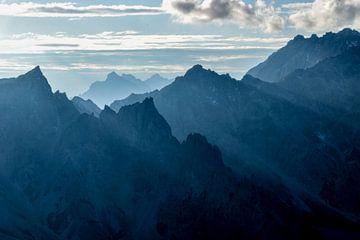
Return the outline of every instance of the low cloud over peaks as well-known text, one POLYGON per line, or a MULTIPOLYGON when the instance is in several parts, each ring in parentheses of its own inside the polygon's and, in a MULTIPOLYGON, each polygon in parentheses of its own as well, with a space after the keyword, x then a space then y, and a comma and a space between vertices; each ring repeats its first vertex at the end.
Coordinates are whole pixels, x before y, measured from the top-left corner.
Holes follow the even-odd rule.
POLYGON ((294 25, 298 29, 303 29, 309 31, 315 31, 319 32, 328 31, 332 31, 337 30, 344 27, 352 27, 356 28, 360 27, 360 0, 315 0, 313 3, 299 9, 289 16, 290 24, 294 25))
POLYGON ((266 4, 263 0, 256 0, 254 4, 247 4, 241 0, 164 0, 162 6, 165 11, 175 16, 178 21, 185 23, 208 22, 231 23, 237 24, 241 27, 246 27, 259 28, 265 32, 273 32, 280 31, 284 25, 284 20, 280 15, 278 9, 266 4))

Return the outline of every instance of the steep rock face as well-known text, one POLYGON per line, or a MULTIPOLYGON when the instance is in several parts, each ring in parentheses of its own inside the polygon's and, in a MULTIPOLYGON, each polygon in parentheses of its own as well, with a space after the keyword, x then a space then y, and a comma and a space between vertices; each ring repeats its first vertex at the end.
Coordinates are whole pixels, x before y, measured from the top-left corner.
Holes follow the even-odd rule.
POLYGON ((65 95, 58 93, 53 94, 49 85, 38 66, 29 72, 16 78, 0 80, 0 108, 3 113, 0 117, 0 162, 1 168, 0 185, 3 189, 2 206, 9 206, 3 216, 10 221, 1 221, 1 234, 6 235, 20 238, 24 239, 43 238, 56 239, 56 236, 38 221, 41 215, 41 211, 32 208, 31 202, 41 195, 49 177, 47 172, 53 149, 61 133, 79 114, 65 95), (11 222, 11 228, 7 226, 11 222))
MULTIPOLYGON (((338 119, 342 118, 340 114, 345 115, 342 117, 349 123, 354 126, 358 125, 360 113, 360 99, 359 95, 360 89, 360 48, 352 48, 337 56, 329 58, 322 61, 309 69, 303 70, 298 70, 288 75, 283 81, 279 83, 279 86, 297 95, 322 104, 339 112, 338 119)), ((321 109, 313 109, 321 113, 321 109)))
MULTIPOLYGON (((17 78, 0 80, 0 101, 1 99, 0 107, 1 111, 7 114, 1 114, 0 119, 0 142, 1 146, 5 146, 0 152, 0 163, 4 169, 10 169, 14 170, 19 168, 24 170, 23 176, 20 171, 13 176, 13 180, 21 185, 28 185, 26 178, 38 178, 32 172, 32 167, 36 168, 41 161, 49 157, 54 146, 55 142, 62 130, 68 126, 78 115, 78 113, 66 96, 58 92, 53 94, 49 85, 46 79, 42 74, 39 67, 37 67, 26 74, 22 75, 17 78), (33 149, 37 149, 42 151, 33 151, 33 149)), ((8 174, 13 171, 3 171, 8 174)))
POLYGON ((313 35, 309 38, 305 38, 299 35, 292 40, 287 45, 271 55, 267 60, 250 70, 246 73, 265 81, 274 82, 282 81, 284 77, 291 73, 297 69, 306 69, 329 57, 335 56, 354 46, 360 46, 360 33, 354 30, 349 29, 345 29, 337 33, 326 33, 324 36, 320 37, 313 35))

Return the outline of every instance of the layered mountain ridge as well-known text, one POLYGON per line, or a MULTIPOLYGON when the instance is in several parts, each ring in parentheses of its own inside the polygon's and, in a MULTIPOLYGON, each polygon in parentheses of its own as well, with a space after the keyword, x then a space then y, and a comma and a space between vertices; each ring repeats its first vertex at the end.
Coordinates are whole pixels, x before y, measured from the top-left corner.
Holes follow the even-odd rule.
POLYGON ((311 37, 307 38, 301 35, 296 36, 293 40, 289 41, 288 44, 271 55, 262 63, 249 70, 247 74, 251 75, 265 81, 274 82, 282 81, 287 75, 298 69, 305 69, 313 66, 322 60, 326 59, 326 58, 335 56, 352 47, 360 46, 360 33, 355 30, 346 28, 337 33, 330 32, 321 37, 314 34, 311 37))
MULTIPOLYGON (((338 43, 328 56, 303 69, 293 71, 275 83, 248 75, 239 81, 226 74, 221 75, 197 64, 164 88, 140 94, 133 94, 100 110, 92 101, 75 97, 71 102, 64 93, 53 93, 39 66, 18 78, 0 79, 0 127, 0 239, 68 239, 72 240, 95 239, 317 239, 359 239, 360 197, 358 193, 360 177, 360 132, 358 128, 359 114, 358 104, 360 52, 358 47, 347 48, 358 38, 356 32, 347 29, 339 33, 320 38, 315 35, 311 37, 315 43, 331 39, 338 43), (340 52, 342 42, 345 50, 340 52)), ((121 78, 134 85, 139 83, 134 76, 111 73, 108 78, 116 83, 121 78)), ((294 40, 299 48, 306 51, 309 40, 298 36, 294 40)), ((296 60, 291 68, 299 68, 296 60)))
POLYGON ((256 168, 265 169, 269 172, 292 178, 304 185, 306 190, 320 196, 328 178, 334 170, 334 166, 347 166, 350 152, 357 152, 358 147, 355 140, 359 134, 355 126, 359 115, 356 110, 358 98, 355 93, 360 91, 357 82, 359 71, 357 60, 359 54, 356 49, 351 49, 337 57, 330 58, 322 61, 310 69, 296 71, 285 80, 279 83, 272 83, 264 82, 248 75, 241 81, 234 80, 228 75, 220 75, 197 64, 182 77, 176 78, 174 82, 161 90, 142 95, 132 95, 123 100, 115 101, 111 106, 116 112, 121 106, 138 101, 147 97, 153 97, 156 106, 172 127, 174 135, 180 139, 184 139, 186 131, 198 132, 206 136, 210 142, 219 146, 223 153, 226 164, 241 172, 250 165, 256 168), (302 92, 301 84, 312 90, 302 92), (330 84, 336 80, 340 84, 330 84), (344 111, 351 115, 345 116, 344 111), (330 99, 335 99, 336 105, 330 99), (334 62, 339 66, 332 66, 334 62), (328 89, 327 94, 323 89, 328 89), (303 93, 310 93, 310 96, 303 93))
MULTIPOLYGON (((198 134, 190 134, 181 143, 172 135, 170 126, 157 110, 153 98, 145 98, 143 102, 121 108, 117 113, 107 107, 97 117, 85 113, 80 114, 63 93, 52 93, 39 69, 35 69, 29 73, 14 79, 1 80, 0 98, 9 100, 0 102, 1 109, 9 112, 1 118, 0 144, 8 149, 0 152, 1 170, 0 186, 4 191, 0 198, 1 206, 7 206, 6 198, 16 199, 10 189, 16 192, 17 200, 3 217, 12 220, 12 228, 4 221, 0 221, 0 235, 4 239, 18 238, 25 239, 97 239, 161 239, 176 235, 179 239, 209 238, 226 236, 230 239, 247 238, 259 238, 259 231, 265 234, 262 238, 286 239, 296 234, 292 231, 284 233, 283 228, 299 227, 306 236, 327 235, 319 229, 332 227, 324 220, 325 215, 316 212, 319 207, 324 208, 328 219, 339 224, 338 228, 346 232, 355 227, 353 222, 310 197, 305 198, 313 204, 308 204, 280 183, 259 184, 262 181, 238 175, 225 166, 219 148, 208 143, 205 137, 198 134), (308 216, 317 218, 312 224, 306 223, 308 216), (183 219, 184 213, 194 217, 183 219), (255 202, 257 209, 250 208, 255 202)), ((217 76, 215 72, 207 72, 197 67, 186 77, 217 76)), ((223 77, 229 80, 229 85, 234 84, 228 76, 223 77)))
POLYGON ((115 72, 110 72, 105 81, 98 81, 92 84, 88 90, 79 97, 86 99, 90 99, 102 108, 106 104, 108 105, 115 100, 124 98, 128 96, 133 93, 143 93, 155 90, 156 89, 160 89, 170 83, 171 83, 171 80, 162 77, 158 74, 153 75, 147 80, 143 81, 137 78, 130 74, 125 74, 119 75, 115 72))

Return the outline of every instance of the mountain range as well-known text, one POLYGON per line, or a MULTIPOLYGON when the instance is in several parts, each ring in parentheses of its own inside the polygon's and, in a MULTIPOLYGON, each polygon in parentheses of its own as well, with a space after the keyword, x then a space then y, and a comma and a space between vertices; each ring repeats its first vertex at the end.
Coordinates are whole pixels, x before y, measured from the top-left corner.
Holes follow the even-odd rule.
MULTIPOLYGON (((184 139, 187 132, 198 132, 206 136, 211 143, 218 145, 223 153, 225 163, 239 172, 247 171, 250 166, 261 171, 270 172, 293 180, 315 195, 327 200, 323 193, 327 187, 328 181, 345 181, 332 177, 338 168, 353 172, 350 179, 358 179, 359 161, 358 151, 359 147, 357 140, 359 136, 359 94, 360 90, 359 79, 359 48, 353 47, 333 57, 326 58, 310 68, 296 70, 281 80, 271 83, 246 75, 240 82, 227 75, 220 75, 199 65, 194 66, 182 77, 176 78, 174 82, 159 91, 143 94, 134 94, 125 99, 116 101, 110 106, 116 111, 122 106, 136 102, 148 97, 153 97, 156 107, 169 123, 175 136, 180 139, 184 139)), ((337 34, 333 34, 337 40, 350 30, 344 30, 337 34)), ((347 201, 359 202, 359 198, 354 196, 357 200, 348 197, 347 201)), ((349 212, 354 214, 356 203, 349 212)), ((352 30, 349 36, 358 35, 352 30)), ((281 51, 288 51, 287 46, 281 51)))
POLYGON ((80 95, 80 97, 87 100, 88 99, 92 100, 95 103, 102 108, 104 105, 109 104, 115 100, 124 98, 128 96, 132 93, 143 93, 151 91, 156 89, 160 89, 165 86, 172 82, 171 80, 162 77, 158 74, 153 75, 148 79, 144 81, 138 79, 132 75, 126 74, 119 75, 115 72, 111 72, 107 77, 105 81, 100 81, 94 82, 86 92, 80 95))
MULTIPOLYGON (((248 74, 239 81, 226 74, 219 74, 197 64, 162 89, 141 91, 142 86, 134 76, 111 73, 105 82, 95 84, 91 87, 103 103, 118 99, 102 110, 85 96, 68 99, 65 93, 53 92, 39 66, 16 78, 0 79, 0 123, 0 238, 5 240, 24 239, 76 240, 119 239, 360 239, 360 159, 359 100, 360 48, 356 46, 340 48, 336 43, 353 42, 357 32, 346 29, 336 34, 329 33, 313 42, 313 47, 308 39, 302 39, 291 67, 285 67, 289 73, 282 76, 269 74, 262 78, 248 74), (296 65, 309 57, 307 50, 319 45, 319 39, 333 40, 334 51, 306 66, 296 65), (122 94, 116 86, 122 86, 123 82, 127 83, 129 95, 122 94), (108 93, 110 85, 114 90, 110 96, 101 96, 99 89, 108 93), (142 94, 136 94, 134 85, 142 94)), ((266 60, 262 65, 278 69, 282 54, 275 54, 277 61, 266 60)), ((298 36, 279 52, 290 52, 298 36)), ((160 77, 156 76, 150 82, 155 85, 160 77)))
POLYGON ((311 67, 323 60, 327 58, 335 56, 352 47, 360 46, 360 32, 347 28, 337 33, 330 32, 321 37, 314 34, 308 39, 301 35, 296 36, 293 40, 289 41, 287 45, 269 56, 267 60, 260 64, 249 70, 247 74, 251 75, 262 80, 272 82, 279 82, 289 74, 298 69, 306 69, 311 67))

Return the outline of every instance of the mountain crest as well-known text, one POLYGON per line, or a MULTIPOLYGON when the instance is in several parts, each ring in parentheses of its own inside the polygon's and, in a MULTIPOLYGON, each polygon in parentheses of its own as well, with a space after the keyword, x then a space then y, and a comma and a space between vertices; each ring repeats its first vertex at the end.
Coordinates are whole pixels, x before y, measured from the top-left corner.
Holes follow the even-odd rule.
POLYGON ((52 93, 51 87, 48 82, 46 78, 43 74, 39 66, 37 66, 25 74, 19 76, 17 79, 20 81, 22 81, 27 82, 23 84, 29 85, 30 88, 34 90, 36 89, 41 90, 47 93, 52 93))
POLYGON ((112 129, 112 132, 122 136, 129 144, 139 146, 152 145, 152 146, 166 142, 165 139, 170 140, 172 143, 175 139, 172 135, 171 129, 169 125, 166 121, 160 114, 156 108, 152 98, 146 98, 142 103, 138 102, 134 104, 122 107, 117 114, 112 110, 106 106, 100 115, 100 119, 107 125, 107 128, 112 129))
POLYGON ((107 80, 121 77, 114 71, 110 72, 107 76, 107 80))
POLYGON ((185 73, 185 77, 189 76, 193 76, 194 75, 203 73, 207 71, 208 70, 204 69, 202 65, 198 64, 196 64, 185 73))
POLYGON ((40 66, 36 66, 36 67, 24 74, 22 76, 30 78, 37 78, 35 79, 45 78, 40 68, 40 66))
POLYGON ((298 69, 307 69, 327 58, 338 55, 352 47, 360 46, 360 32, 347 28, 337 33, 327 33, 320 37, 314 34, 308 38, 304 38, 304 36, 298 35, 285 46, 267 58, 268 59, 255 67, 249 70, 248 74, 249 74, 262 80, 270 82, 277 82, 281 81, 289 74, 298 69))

